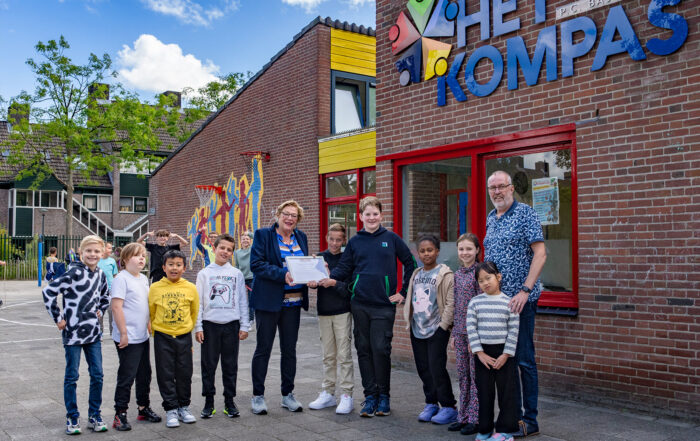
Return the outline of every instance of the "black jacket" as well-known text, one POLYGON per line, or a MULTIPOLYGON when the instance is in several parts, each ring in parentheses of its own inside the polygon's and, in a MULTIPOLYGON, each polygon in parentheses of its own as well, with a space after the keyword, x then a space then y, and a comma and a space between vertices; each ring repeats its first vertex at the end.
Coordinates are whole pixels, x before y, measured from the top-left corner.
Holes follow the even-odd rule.
MULTIPOLYGON (((317 311, 319 316, 323 316, 336 315, 350 312, 350 294, 347 289, 347 281, 343 280, 337 280, 335 287, 326 288, 319 286, 317 297, 317 311)), ((327 250, 319 254, 323 257, 331 271, 335 268, 341 259, 342 253, 334 255, 327 250)))

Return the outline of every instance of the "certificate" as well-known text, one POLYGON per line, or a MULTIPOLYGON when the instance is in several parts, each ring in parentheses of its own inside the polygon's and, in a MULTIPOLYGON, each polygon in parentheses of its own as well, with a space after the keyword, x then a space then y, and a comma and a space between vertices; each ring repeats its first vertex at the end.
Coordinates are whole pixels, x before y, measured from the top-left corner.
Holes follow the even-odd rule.
POLYGON ((301 256, 289 256, 285 258, 287 267, 295 284, 304 284, 315 281, 318 281, 330 277, 323 257, 301 256))

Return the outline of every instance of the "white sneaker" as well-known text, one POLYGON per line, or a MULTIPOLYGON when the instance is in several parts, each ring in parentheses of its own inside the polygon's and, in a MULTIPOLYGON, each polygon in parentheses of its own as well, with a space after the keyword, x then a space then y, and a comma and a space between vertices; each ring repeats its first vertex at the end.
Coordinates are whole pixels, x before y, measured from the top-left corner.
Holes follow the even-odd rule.
POLYGON ((179 420, 187 424, 191 424, 196 422, 196 419, 187 406, 185 406, 178 409, 177 408, 177 412, 179 420))
POLYGON ((309 403, 309 408, 314 410, 318 410, 329 407, 334 406, 337 404, 335 397, 324 390, 323 390, 313 402, 309 403))
POLYGON ((342 394, 340 401, 336 409, 336 414, 349 414, 353 411, 354 405, 354 400, 350 395, 346 394, 342 394))
POLYGON ((166 426, 170 428, 180 427, 179 426, 178 413, 178 409, 174 409, 166 411, 166 426))

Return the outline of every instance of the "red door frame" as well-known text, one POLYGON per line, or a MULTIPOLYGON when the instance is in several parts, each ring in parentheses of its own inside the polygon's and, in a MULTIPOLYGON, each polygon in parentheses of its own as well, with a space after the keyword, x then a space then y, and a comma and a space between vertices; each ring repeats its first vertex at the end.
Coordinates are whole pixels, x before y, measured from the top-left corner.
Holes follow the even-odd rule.
MULTIPOLYGON (((477 140, 381 156, 377 157, 377 161, 392 161, 393 182, 394 232, 402 237, 402 214, 403 202, 402 167, 412 164, 467 156, 471 157, 472 173, 470 187, 476 195, 481 194, 486 195, 485 183, 486 181, 485 160, 494 157, 501 157, 557 150, 569 148, 571 152, 572 196, 572 292, 543 292, 537 305, 544 306, 578 308, 578 222, 575 124, 567 124, 477 140)), ((472 227, 480 238, 485 237, 486 203, 485 197, 470 197, 471 205, 470 218, 472 227)))

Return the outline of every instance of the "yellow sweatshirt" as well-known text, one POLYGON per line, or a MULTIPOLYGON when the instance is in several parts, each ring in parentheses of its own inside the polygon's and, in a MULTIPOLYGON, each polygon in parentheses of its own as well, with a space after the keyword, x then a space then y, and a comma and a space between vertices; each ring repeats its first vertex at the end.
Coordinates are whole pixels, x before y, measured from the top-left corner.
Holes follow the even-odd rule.
POLYGON ((149 292, 149 306, 152 329, 173 336, 177 336, 190 333, 194 327, 198 315, 199 303, 199 296, 195 285, 183 278, 173 283, 165 277, 151 285, 149 292))

